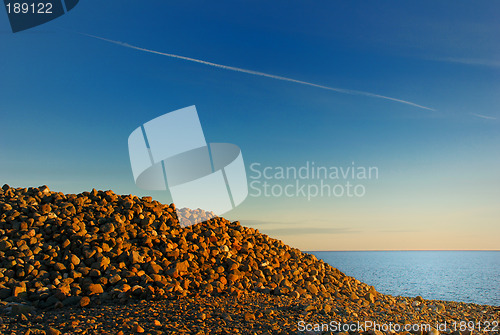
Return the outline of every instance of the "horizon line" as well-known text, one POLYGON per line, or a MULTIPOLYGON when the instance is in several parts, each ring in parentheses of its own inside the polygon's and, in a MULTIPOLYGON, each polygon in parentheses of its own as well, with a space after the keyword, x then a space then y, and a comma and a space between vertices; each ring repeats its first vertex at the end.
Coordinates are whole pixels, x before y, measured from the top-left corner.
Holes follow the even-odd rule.
POLYGON ((379 251, 500 251, 500 249, 368 249, 364 250, 302 250, 300 251, 307 252, 361 252, 368 251, 372 252, 379 251))

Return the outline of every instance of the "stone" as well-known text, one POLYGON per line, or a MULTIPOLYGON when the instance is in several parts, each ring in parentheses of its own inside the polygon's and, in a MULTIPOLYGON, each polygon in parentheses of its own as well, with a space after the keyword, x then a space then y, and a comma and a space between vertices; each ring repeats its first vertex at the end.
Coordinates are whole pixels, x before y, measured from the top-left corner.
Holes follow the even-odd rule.
POLYGON ((15 297, 26 296, 26 287, 24 286, 15 286, 12 290, 12 296, 15 297))
POLYGON ((130 259, 130 263, 134 264, 138 263, 142 263, 143 261, 143 257, 136 251, 132 251, 131 254, 130 259))
POLYGON ((256 319, 254 314, 252 313, 245 313, 244 316, 245 321, 254 321, 256 319))
POLYGON ((92 267, 96 269, 106 269, 110 263, 110 259, 109 258, 105 256, 100 256, 102 257, 98 257, 97 262, 94 263, 92 267))
POLYGON ((317 286, 311 283, 310 282, 307 286, 307 291, 312 294, 315 295, 318 293, 318 289, 317 286))
POLYGON ((6 240, 2 240, 1 242, 0 240, 0 251, 6 251, 12 248, 12 246, 10 242, 6 240))
POLYGON ((117 274, 113 276, 109 279, 109 283, 112 285, 113 285, 119 282, 121 279, 120 275, 117 274))
POLYGON ((81 298, 80 302, 80 306, 83 307, 88 306, 90 303, 90 298, 86 296, 85 296, 81 298))
POLYGON ((323 307, 323 311, 327 314, 329 314, 332 310, 332 306, 327 304, 328 305, 324 305, 323 307))
POLYGON ((104 233, 111 233, 115 231, 115 228, 113 224, 111 223, 106 223, 105 225, 101 226, 100 231, 104 233))
POLYGON ((99 284, 92 284, 88 286, 88 292, 91 294, 89 295, 100 294, 104 292, 104 291, 101 285, 99 284))
POLYGON ((62 244, 62 248, 67 248, 70 244, 71 243, 69 239, 66 239, 62 244))
POLYGON ((309 311, 316 310, 316 307, 314 305, 311 304, 307 305, 302 309, 307 312, 309 311))
POLYGON ((187 272, 188 266, 187 262, 185 261, 181 262, 176 262, 167 272, 168 275, 172 276, 176 276, 183 273, 187 272))
POLYGON ((62 271, 66 270, 66 266, 64 264, 60 263, 57 263, 54 265, 54 269, 57 271, 62 271))
POLYGON ((157 274, 164 270, 162 268, 160 265, 154 263, 150 263, 148 266, 148 272, 153 274, 157 274))
POLYGON ((133 331, 136 333, 143 333, 145 332, 144 328, 142 328, 139 324, 135 324, 133 328, 133 331))
POLYGON ((24 314, 20 314, 19 317, 19 322, 24 323, 25 323, 29 320, 28 319, 24 314))
POLYGON ((47 335, 60 335, 61 333, 60 331, 54 328, 50 327, 47 330, 47 335))
POLYGON ((71 254, 71 262, 74 266, 78 266, 80 263, 80 258, 77 256, 73 254, 72 256, 71 254))
POLYGON ((364 296, 365 300, 366 300, 371 303, 375 303, 375 295, 373 293, 369 292, 364 296))

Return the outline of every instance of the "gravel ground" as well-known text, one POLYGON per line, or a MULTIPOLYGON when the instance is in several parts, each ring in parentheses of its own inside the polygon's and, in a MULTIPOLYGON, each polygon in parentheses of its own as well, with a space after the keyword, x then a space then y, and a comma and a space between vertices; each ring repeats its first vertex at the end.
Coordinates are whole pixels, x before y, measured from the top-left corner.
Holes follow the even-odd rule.
MULTIPOLYGON (((472 333, 495 334, 499 331, 476 331, 480 325, 484 328, 491 322, 500 318, 500 310, 491 306, 450 302, 424 300, 419 298, 409 298, 384 296, 375 304, 364 305, 337 299, 295 299, 285 296, 275 296, 263 293, 254 292, 237 297, 232 296, 208 297, 185 297, 172 300, 146 301, 134 301, 126 304, 106 303, 100 304, 98 300, 86 307, 53 308, 48 310, 32 310, 23 314, 12 314, 12 304, 3 305, 0 328, 0 334, 134 334, 138 333, 151 334, 303 334, 307 333, 328 334, 337 334, 342 329, 334 329, 331 322, 338 322, 344 325, 351 323, 370 321, 382 326, 391 323, 417 325, 428 324, 434 328, 447 322, 448 330, 440 333, 472 334, 466 330, 473 326, 476 330, 472 333), (454 324, 460 331, 460 322, 467 322, 467 327, 461 332, 455 331, 454 324), (314 333, 315 325, 324 327, 324 323, 331 327, 314 333)), ((432 330, 414 328, 412 334, 432 334, 432 330)), ((372 326, 354 333, 378 334, 372 326)), ((407 330, 395 333, 408 334, 407 330)), ((492 324, 489 330, 494 330, 492 324)))

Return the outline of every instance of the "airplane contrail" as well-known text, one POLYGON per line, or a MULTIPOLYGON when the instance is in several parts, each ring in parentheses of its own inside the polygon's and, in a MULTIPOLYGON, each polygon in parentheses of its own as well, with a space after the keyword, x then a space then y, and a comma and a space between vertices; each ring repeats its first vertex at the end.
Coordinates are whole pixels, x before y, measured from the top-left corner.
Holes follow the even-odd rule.
POLYGON ((245 73, 274 79, 278 80, 291 82, 328 90, 346 94, 367 96, 377 98, 384 99, 409 105, 426 110, 435 111, 435 109, 404 100, 377 94, 363 91, 345 89, 326 86, 295 79, 241 68, 219 64, 202 60, 184 56, 161 52, 140 47, 119 41, 109 39, 84 33, 78 33, 86 36, 101 40, 129 48, 146 52, 184 60, 198 63, 227 70, 245 73))
POLYGON ((482 114, 471 113, 469 114, 479 118, 490 120, 495 120, 498 118, 491 116, 484 115, 482 114))

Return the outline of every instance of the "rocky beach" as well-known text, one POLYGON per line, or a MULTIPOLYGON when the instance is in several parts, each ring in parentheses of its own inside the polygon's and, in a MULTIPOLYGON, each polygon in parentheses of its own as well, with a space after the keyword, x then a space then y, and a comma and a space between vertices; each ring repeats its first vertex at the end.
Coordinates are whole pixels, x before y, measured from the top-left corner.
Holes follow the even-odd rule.
MULTIPOLYGON (((293 248, 254 229, 219 217, 189 227, 180 227, 174 205, 161 204, 150 197, 118 195, 111 191, 92 191, 79 194, 66 194, 52 191, 46 186, 35 188, 14 188, 4 185, 0 190, 0 334, 300 334, 304 333, 331 334, 450 334, 499 333, 500 308, 496 306, 429 300, 418 297, 397 297, 381 294, 374 287, 350 277, 314 256, 293 248)), ((184 210, 183 215, 197 219, 212 216, 200 210, 184 210)))

